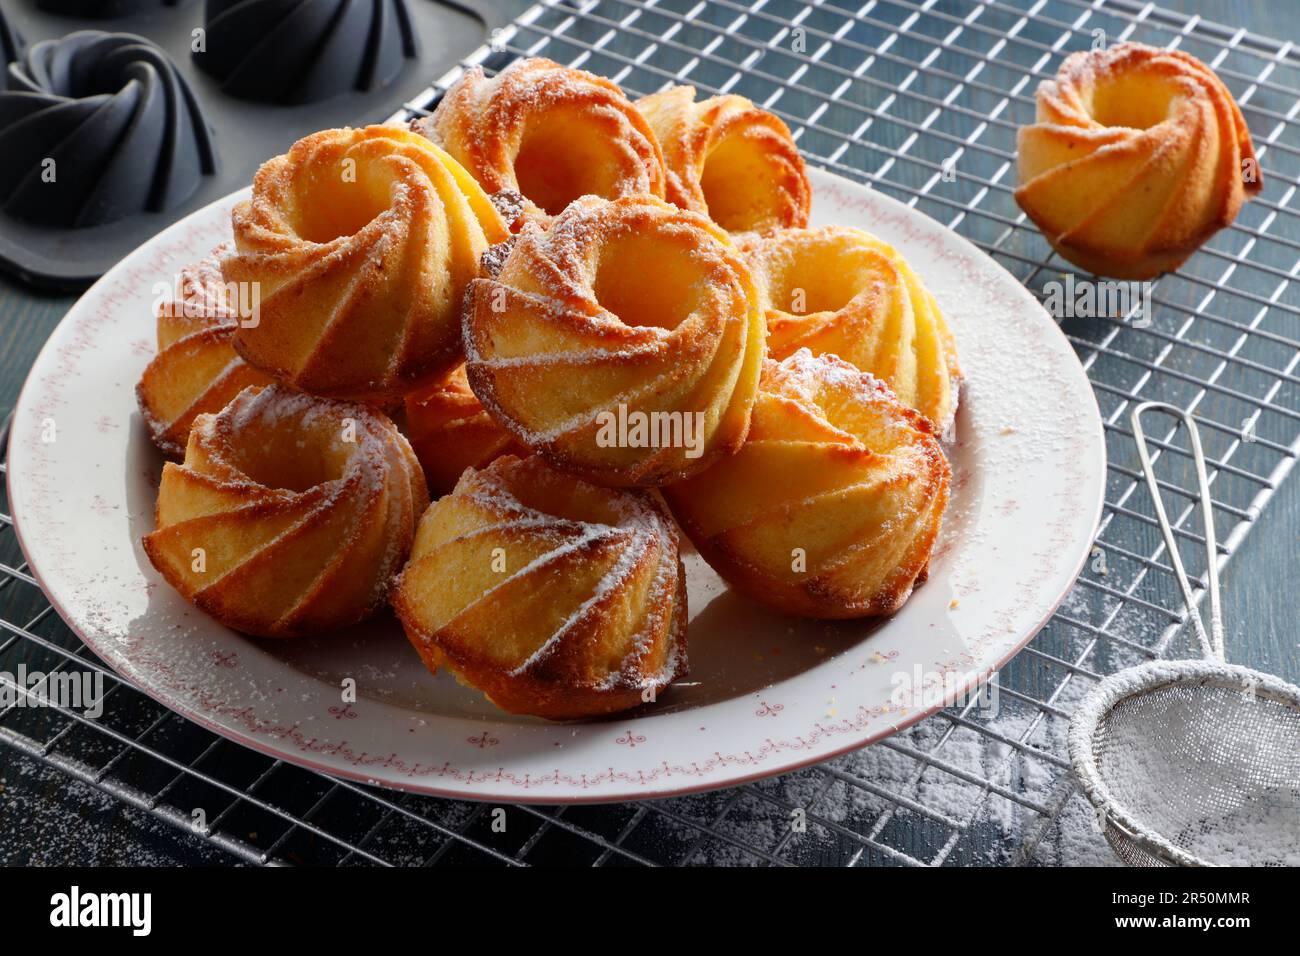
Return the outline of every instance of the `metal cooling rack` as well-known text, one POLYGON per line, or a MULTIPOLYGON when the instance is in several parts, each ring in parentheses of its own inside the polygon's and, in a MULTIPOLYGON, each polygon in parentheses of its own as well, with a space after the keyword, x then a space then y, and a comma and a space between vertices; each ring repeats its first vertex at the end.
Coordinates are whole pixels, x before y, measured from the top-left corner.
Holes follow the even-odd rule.
MULTIPOLYGON (((1106 508, 1093 559, 1059 613, 999 677, 1000 709, 951 708, 880 744, 817 767, 735 789, 656 802, 564 808, 509 807, 507 833, 492 832, 490 807, 378 790, 295 768, 216 737, 154 703, 104 669, 57 618, 20 559, 6 502, 0 513, 0 668, 104 670, 111 703, 96 722, 68 709, 11 709, 0 714, 0 740, 171 825, 192 830, 191 807, 208 809, 201 839, 243 861, 324 863, 913 864, 1060 862, 1078 858, 1083 806, 1070 778, 1062 735, 1074 702, 1106 673, 1165 653, 1181 640, 1179 601, 1138 469, 1125 416, 1136 400, 1159 397, 1196 413, 1209 457, 1222 563, 1235 551, 1300 452, 1300 213, 1292 205, 1300 178, 1300 57, 1291 45, 1129 0, 883 0, 798 3, 787 0, 602 0, 574 3, 547 0, 532 7, 410 106, 407 117, 426 112, 469 65, 496 71, 518 56, 541 55, 609 76, 637 95, 682 81, 711 92, 740 92, 786 119, 809 161, 898 197, 973 240, 1036 292, 1067 269, 1012 201, 1016 128, 1033 118, 1033 91, 1069 51, 1124 38, 1183 48, 1209 63, 1233 90, 1254 133, 1265 176, 1265 192, 1180 272, 1158 280, 1148 328, 1134 324, 1134 315, 1062 323, 1093 383, 1104 418, 1110 459, 1106 508)), ((1178 535, 1193 541, 1190 455, 1171 430, 1155 442, 1162 484, 1186 505, 1174 510, 1178 535)))

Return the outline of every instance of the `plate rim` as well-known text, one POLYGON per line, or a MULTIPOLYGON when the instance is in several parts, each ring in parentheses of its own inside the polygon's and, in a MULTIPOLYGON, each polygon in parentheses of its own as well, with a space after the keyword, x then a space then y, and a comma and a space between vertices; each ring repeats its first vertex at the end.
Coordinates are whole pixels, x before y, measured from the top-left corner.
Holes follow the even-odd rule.
MULTIPOLYGON (((945 703, 925 704, 870 732, 847 731, 844 742, 795 752, 791 759, 774 758, 743 771, 729 772, 727 763, 714 773, 675 785, 659 786, 653 781, 638 787, 619 781, 608 788, 539 790, 483 787, 481 782, 449 787, 417 776, 378 778, 355 765, 323 763, 306 752, 286 746, 278 747, 233 723, 223 724, 166 692, 164 687, 136 682, 126 675, 133 669, 128 658, 105 641, 97 643, 66 611, 31 558, 13 495, 16 425, 30 400, 34 371, 55 351, 57 336, 80 304, 118 276, 120 262, 87 288, 56 325, 31 364, 13 409, 6 458, 6 486, 15 536, 32 577, 64 624, 122 681, 168 709, 222 737, 276 759, 335 777, 386 789, 458 800, 550 805, 611 803, 682 796, 738 786, 817 765, 891 737, 943 709, 945 703)), ((939 228, 967 254, 998 271, 999 277, 1056 335, 1067 352, 1076 358, 1069 366, 1079 375, 1093 399, 1088 424, 1099 458, 1093 500, 1081 509, 1091 517, 1088 545, 1082 549, 1058 593, 1042 605, 1042 613, 994 663, 969 670, 954 694, 961 699, 1002 668, 1034 639, 1068 597, 1090 556, 1105 505, 1107 458, 1104 427, 1095 392, 1064 331, 1020 280, 970 240, 924 213, 868 185, 821 168, 809 166, 813 178, 855 191, 865 190, 902 218, 924 220, 929 228, 939 228)), ((132 251, 123 262, 174 230, 178 232, 210 210, 248 193, 246 186, 193 211, 132 251)), ((644 719, 638 715, 624 718, 629 724, 644 719)), ((612 728, 618 721, 602 721, 612 728)))

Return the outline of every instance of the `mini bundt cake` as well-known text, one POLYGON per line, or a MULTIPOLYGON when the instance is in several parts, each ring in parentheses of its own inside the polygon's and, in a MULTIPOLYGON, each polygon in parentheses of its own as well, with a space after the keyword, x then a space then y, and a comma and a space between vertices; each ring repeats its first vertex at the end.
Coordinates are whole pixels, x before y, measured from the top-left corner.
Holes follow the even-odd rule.
POLYGON ((146 39, 129 34, 79 30, 61 38, 33 43, 7 69, 7 89, 0 85, 0 209, 17 219, 59 229, 98 226, 140 213, 170 210, 187 200, 218 167, 213 137, 196 95, 163 49, 146 39))
POLYGON ((802 349, 780 363, 767 361, 748 439, 740 451, 696 477, 664 490, 676 519, 710 566, 737 589, 776 610, 810 617, 833 619, 889 614, 901 607, 918 581, 923 581, 948 497, 950 471, 930 421, 901 403, 885 384, 832 355, 816 356, 802 349))
POLYGON ((1245 198, 1258 192, 1263 184, 1249 130, 1230 92, 1208 66, 1184 52, 1125 42, 1107 50, 1077 52, 1066 58, 1056 78, 1038 86, 1036 123, 1019 131, 1017 202, 1062 257, 1095 274, 1135 280, 1146 279, 1177 268, 1216 231, 1232 224, 1245 198))
POLYGON ((505 429, 494 421, 470 389, 464 367, 460 366, 444 380, 406 397, 405 408, 408 437, 420 461, 432 496, 436 498, 450 492, 466 468, 482 468, 503 454, 526 454, 524 450, 505 429))
POLYGON ((696 89, 688 86, 676 86, 643 98, 636 103, 658 138, 668 170, 667 199, 680 207, 709 216, 717 224, 732 232, 757 231, 806 226, 812 196, 803 160, 784 121, 739 95, 721 95, 695 103, 696 89))
POLYGON ((958 398, 958 367, 955 344, 935 299, 896 250, 868 233, 848 227, 781 230, 764 236, 748 235, 737 242, 757 277, 766 284, 771 306, 767 312, 768 356, 779 361, 805 346, 815 354, 834 354, 888 384, 903 402, 929 417, 942 434, 952 421, 958 398))
POLYGON ((417 520, 429 501, 417 459, 392 422, 366 406, 312 397, 277 386, 243 391, 217 415, 199 415, 191 430, 183 465, 165 464, 157 501, 156 530, 143 538, 144 548, 157 571, 188 600, 228 626, 257 636, 286 637, 334 629, 365 619, 382 606, 391 580, 409 552, 417 520))
POLYGON ((242 318, 250 318, 239 314, 241 309, 251 313, 250 302, 233 302, 230 295, 231 287, 225 283, 221 268, 221 260, 232 251, 232 243, 224 242, 219 245, 206 257, 182 268, 176 277, 172 296, 158 303, 155 313, 157 329, 158 349, 163 350, 185 336, 208 329, 215 325, 234 325, 242 318))
POLYGON ((218 412, 245 387, 271 384, 271 380, 241 359, 234 348, 235 324, 240 320, 241 304, 229 302, 228 288, 223 281, 218 258, 229 249, 223 245, 209 257, 182 270, 175 297, 157 306, 158 353, 144 371, 136 389, 138 403, 153 443, 168 456, 180 457, 184 454, 191 425, 199 414, 218 412))
POLYGON ((552 471, 535 455, 524 460, 504 455, 482 470, 466 471, 451 494, 434 503, 420 521, 410 559, 393 592, 393 603, 411 642, 431 671, 444 667, 507 711, 554 719, 572 719, 612 713, 648 702, 686 671, 687 588, 672 522, 653 491, 601 488, 552 471))
POLYGON ((644 193, 663 198, 666 176, 659 145, 643 117, 614 82, 540 58, 520 59, 490 80, 479 67, 471 68, 443 98, 431 118, 416 122, 416 129, 436 141, 472 173, 489 193, 521 193, 530 216, 543 223, 580 196, 593 195, 609 199, 644 193))
POLYGON ((193 53, 194 63, 220 82, 223 93, 260 102, 299 104, 323 100, 352 90, 366 91, 384 86, 399 76, 406 61, 418 57, 418 41, 406 0, 279 0, 271 4, 258 0, 207 0, 204 12, 205 44, 193 53))
POLYGON ((586 197, 572 203, 545 233, 531 225, 518 239, 495 278, 474 280, 466 296, 465 335, 469 383, 488 411, 527 448, 541 452, 554 466, 596 483, 610 485, 657 485, 692 474, 739 447, 745 436, 765 350, 764 296, 727 234, 706 219, 651 197, 629 197, 612 201, 586 197))
POLYGON ((295 143, 288 153, 266 162, 255 176, 252 198, 237 205, 232 215, 237 252, 222 262, 226 281, 258 284, 259 322, 240 324, 235 345, 246 360, 286 384, 317 395, 377 402, 399 401, 405 393, 436 380, 461 361, 460 314, 464 288, 479 272, 479 258, 489 245, 507 238, 506 227, 480 187, 457 162, 425 138, 395 126, 320 131, 295 143))

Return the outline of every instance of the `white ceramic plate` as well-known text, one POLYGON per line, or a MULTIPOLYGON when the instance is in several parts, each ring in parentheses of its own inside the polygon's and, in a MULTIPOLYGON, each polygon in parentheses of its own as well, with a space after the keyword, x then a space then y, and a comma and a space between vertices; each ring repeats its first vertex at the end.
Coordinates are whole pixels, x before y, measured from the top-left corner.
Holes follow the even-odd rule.
POLYGON ((1103 430, 1090 386, 1063 334, 1027 291, 991 259, 939 224, 888 197, 826 173, 813 171, 814 223, 861 226, 897 246, 935 294, 956 335, 965 382, 952 457, 954 492, 928 582, 887 622, 818 623, 773 616, 737 597, 693 554, 688 555, 691 676, 642 712, 584 724, 552 724, 505 714, 446 675, 429 676, 391 616, 346 633, 288 643, 255 640, 226 629, 183 601, 151 568, 139 541, 151 528, 161 457, 150 447, 132 388, 153 352, 155 287, 228 236, 232 196, 195 213, 134 252, 86 293, 51 336, 31 372, 15 412, 9 454, 9 491, 19 539, 32 569, 63 619, 117 672, 171 708, 229 738, 294 763, 365 781, 462 798, 544 802, 607 801, 660 796, 728 785, 817 762, 884 737, 938 709, 940 693, 919 702, 897 698, 906 679, 965 692, 1011 657, 1034 635, 1065 596, 1089 551, 1104 495, 1103 430), (359 699, 343 704, 339 682, 355 677, 359 699))

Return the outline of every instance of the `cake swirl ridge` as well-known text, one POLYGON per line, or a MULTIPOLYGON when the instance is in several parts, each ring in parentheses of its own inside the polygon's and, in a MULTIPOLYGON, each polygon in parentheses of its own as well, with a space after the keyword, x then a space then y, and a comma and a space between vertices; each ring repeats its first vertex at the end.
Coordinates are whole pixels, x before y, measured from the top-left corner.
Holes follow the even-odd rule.
POLYGON ((949 494, 951 471, 930 420, 902 404, 887 385, 834 355, 815 356, 805 347, 780 362, 767 361, 749 435, 740 451, 701 474, 664 490, 675 518, 710 566, 738 590, 778 611, 823 619, 845 619, 894 613, 925 578, 949 494))
POLYGON ((640 99, 636 103, 660 142, 668 175, 666 198, 679 207, 709 216, 714 222, 731 232, 766 231, 806 226, 812 198, 803 159, 786 124, 776 115, 733 93, 696 101, 696 88, 678 85, 640 99))
POLYGON ((937 302, 899 252, 876 237, 854 227, 780 230, 764 235, 749 234, 738 242, 756 276, 764 281, 772 305, 767 314, 769 357, 779 361, 806 347, 817 355, 831 353, 888 384, 901 400, 930 419, 942 434, 950 428, 958 401, 960 376, 955 344, 937 302))
POLYGON ((365 406, 320 399, 276 386, 246 388, 218 413, 198 415, 191 428, 183 464, 165 464, 159 489, 155 529, 142 542, 153 565, 187 600, 236 630, 268 637, 288 637, 335 629, 365 619, 378 610, 409 549, 417 520, 427 505, 427 492, 415 455, 390 420, 365 406))
POLYGON ((437 380, 458 365, 461 356, 460 315, 464 287, 479 274, 479 258, 489 245, 506 239, 506 228, 478 184, 455 160, 423 137, 400 127, 375 125, 361 129, 324 130, 299 140, 286 154, 266 162, 255 176, 251 199, 237 205, 231 214, 237 252, 222 261, 226 282, 255 283, 260 293, 259 322, 239 325, 235 345, 246 360, 281 381, 314 394, 367 401, 398 401, 408 392, 437 380))

